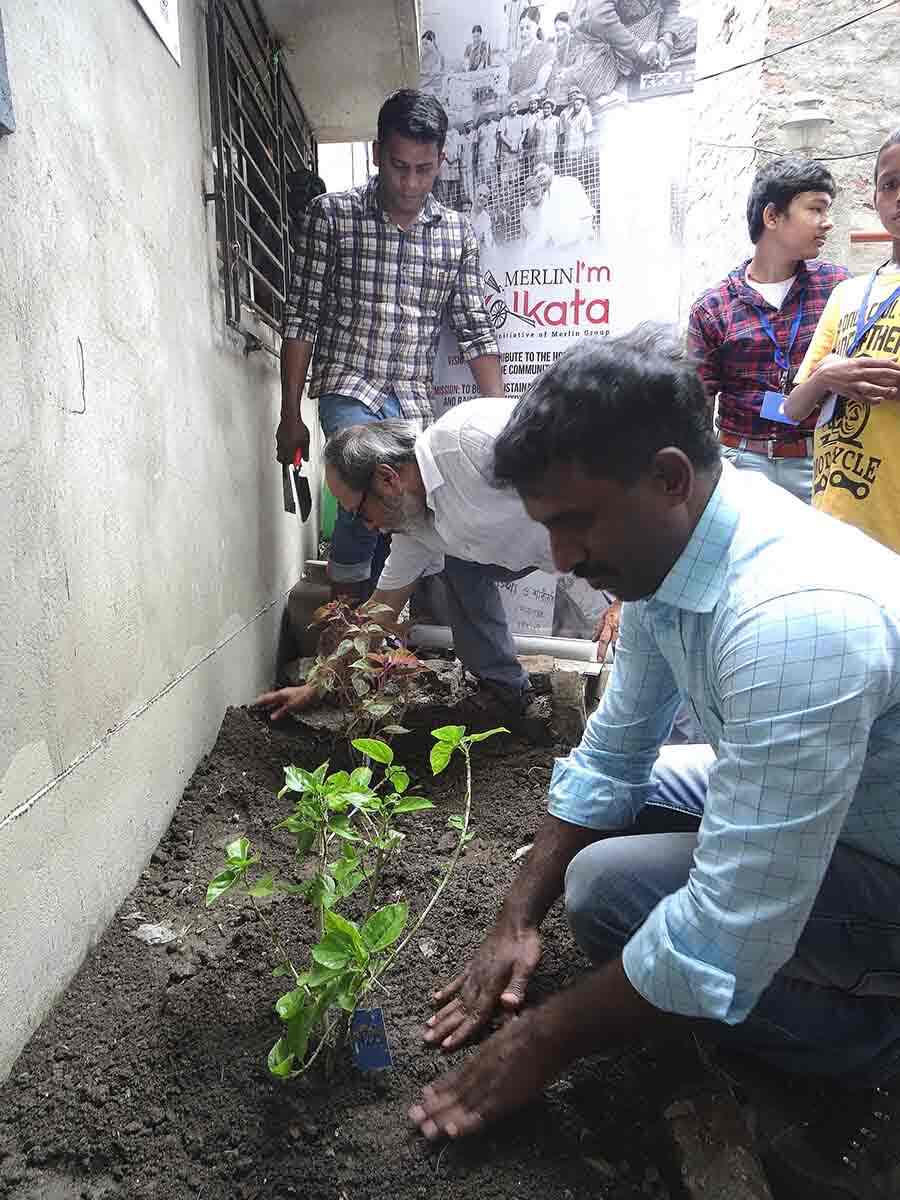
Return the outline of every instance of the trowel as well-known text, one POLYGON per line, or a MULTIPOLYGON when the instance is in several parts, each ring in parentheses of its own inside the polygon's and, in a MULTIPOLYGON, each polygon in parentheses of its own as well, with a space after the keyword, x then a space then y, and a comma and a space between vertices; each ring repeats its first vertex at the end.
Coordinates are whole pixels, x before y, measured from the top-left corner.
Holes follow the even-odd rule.
POLYGON ((301 523, 306 521, 310 515, 312 506, 311 490, 308 479, 302 473, 302 452, 298 447, 292 464, 282 464, 283 478, 284 508, 286 512, 297 513, 301 523))

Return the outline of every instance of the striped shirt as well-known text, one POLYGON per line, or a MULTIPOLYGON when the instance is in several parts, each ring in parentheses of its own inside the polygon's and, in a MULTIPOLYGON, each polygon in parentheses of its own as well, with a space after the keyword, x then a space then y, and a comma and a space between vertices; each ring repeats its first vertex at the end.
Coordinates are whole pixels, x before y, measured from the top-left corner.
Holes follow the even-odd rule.
POLYGON ((549 813, 566 822, 602 830, 625 830, 652 796, 651 769, 684 695, 715 753, 692 870, 685 885, 663 899, 634 933, 622 952, 625 971, 636 990, 661 1010, 733 1023, 743 1021, 779 969, 793 956, 838 841, 900 867, 900 558, 853 528, 807 507, 767 480, 736 472, 728 463, 683 553, 652 597, 623 607, 617 653, 610 683, 577 748, 555 765, 550 787, 549 813))
POLYGON ((444 320, 453 328, 464 361, 499 352, 481 289, 477 241, 467 218, 428 197, 421 213, 407 230, 400 229, 381 209, 377 176, 363 187, 323 196, 313 202, 297 246, 283 336, 315 343, 309 395, 336 393, 362 401, 371 411, 379 413, 387 396, 396 395, 404 417, 427 426, 433 417, 430 401, 433 367, 444 320))

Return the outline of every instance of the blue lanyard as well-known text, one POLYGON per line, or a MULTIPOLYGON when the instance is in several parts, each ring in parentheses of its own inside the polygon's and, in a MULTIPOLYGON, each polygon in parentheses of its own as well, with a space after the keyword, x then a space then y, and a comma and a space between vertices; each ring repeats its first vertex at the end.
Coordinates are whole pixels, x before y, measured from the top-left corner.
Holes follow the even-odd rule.
POLYGON ((762 307, 757 307, 763 329, 775 348, 775 363, 781 371, 786 372, 790 370, 790 355, 797 337, 804 313, 805 292, 801 292, 798 305, 798 310, 792 322, 786 353, 780 348, 775 331, 767 312, 762 307))
POLYGON ((848 347, 846 353, 847 357, 853 356, 868 333, 885 314, 896 300, 900 297, 900 286, 896 287, 891 294, 880 303, 870 318, 866 318, 872 291, 878 274, 878 269, 870 275, 862 302, 857 312, 855 335, 848 347))

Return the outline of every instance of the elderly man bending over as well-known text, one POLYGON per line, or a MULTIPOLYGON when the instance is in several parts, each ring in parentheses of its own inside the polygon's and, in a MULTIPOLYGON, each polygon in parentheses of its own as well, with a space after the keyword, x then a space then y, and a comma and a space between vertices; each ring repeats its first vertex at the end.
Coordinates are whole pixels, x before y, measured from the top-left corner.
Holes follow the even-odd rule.
MULTIPOLYGON (((422 433, 404 421, 385 420, 376 424, 348 427, 331 438, 325 446, 326 482, 340 504, 370 529, 393 533, 390 553, 370 603, 390 606, 397 618, 420 578, 442 573, 456 653, 466 668, 480 680, 485 700, 513 721, 526 714, 532 699, 527 674, 517 659, 496 583, 520 578, 535 569, 554 570, 548 532, 530 519, 516 491, 496 487, 493 477, 494 441, 511 416, 514 401, 481 397, 453 408, 422 433)), ((256 702, 271 710, 273 719, 308 707, 318 696, 313 686, 305 685, 266 693, 256 702)))

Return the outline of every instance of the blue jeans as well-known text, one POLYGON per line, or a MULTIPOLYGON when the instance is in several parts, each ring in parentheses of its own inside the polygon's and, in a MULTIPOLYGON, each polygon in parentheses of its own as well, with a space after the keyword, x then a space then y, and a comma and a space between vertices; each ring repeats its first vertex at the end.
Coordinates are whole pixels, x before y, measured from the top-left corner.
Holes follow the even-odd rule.
MULTIPOLYGON (((776 975, 744 1023, 732 1026, 712 1021, 702 1022, 702 1033, 726 1048, 751 1052, 781 1068, 804 1074, 838 1076, 853 1085, 874 1087, 900 1072, 900 869, 839 843, 793 957, 776 975)), ((680 832, 635 833, 594 843, 575 856, 566 873, 565 898, 568 919, 577 941, 592 961, 599 964, 615 957, 661 899, 685 885, 691 866, 697 834, 685 828, 702 816, 709 770, 715 756, 708 745, 664 747, 653 770, 657 795, 641 816, 645 824, 680 832)))
POLYGON ((813 475, 813 459, 809 457, 769 459, 766 455, 754 451, 737 449, 722 446, 721 451, 722 457, 740 470, 747 470, 762 474, 772 482, 783 488, 807 504, 811 503, 813 475))
MULTIPOLYGON (((327 576, 335 583, 358 583, 369 580, 374 589, 387 556, 387 539, 382 535, 369 529, 351 513, 339 506, 331 541, 327 576)), ((379 413, 374 413, 359 400, 333 393, 320 395, 318 401, 319 419, 326 440, 342 429, 355 425, 368 424, 384 419, 399 419, 403 416, 399 401, 394 395, 388 397, 379 413)))
POLYGON ((518 660, 497 586, 498 582, 506 582, 523 577, 531 570, 517 572, 496 566, 484 565, 446 556, 442 577, 447 608, 447 620, 453 632, 454 648, 457 657, 472 674, 500 688, 521 696, 529 685, 529 677, 518 660))

